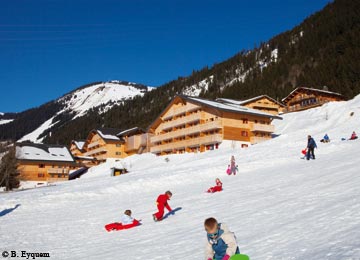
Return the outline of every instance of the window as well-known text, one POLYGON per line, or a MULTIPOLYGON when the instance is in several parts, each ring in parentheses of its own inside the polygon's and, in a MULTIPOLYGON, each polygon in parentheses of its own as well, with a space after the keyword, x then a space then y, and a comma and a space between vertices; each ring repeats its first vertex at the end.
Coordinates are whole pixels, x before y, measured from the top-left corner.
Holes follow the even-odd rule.
POLYGON ((246 131, 241 131, 241 136, 246 137, 248 137, 248 132, 246 131))
POLYGON ((58 174, 58 178, 62 178, 62 174, 58 174))
POLYGON ((45 164, 39 164, 39 168, 45 168, 45 164))
POLYGON ((243 120, 243 124, 248 124, 248 119, 241 119, 243 120))
POLYGON ((116 147, 121 147, 121 144, 116 144, 116 147))
POLYGON ((116 152, 116 155, 121 155, 121 152, 116 152))
POLYGON ((42 178, 46 176, 45 175, 44 173, 38 173, 38 178, 42 178))
POLYGON ((247 148, 249 146, 247 144, 243 144, 242 143, 241 148, 247 148))

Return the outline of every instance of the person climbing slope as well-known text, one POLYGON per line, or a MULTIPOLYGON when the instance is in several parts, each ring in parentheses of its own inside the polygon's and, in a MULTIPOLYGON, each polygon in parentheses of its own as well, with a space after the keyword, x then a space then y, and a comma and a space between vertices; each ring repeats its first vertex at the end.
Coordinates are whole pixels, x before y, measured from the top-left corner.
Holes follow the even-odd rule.
POLYGON ((170 213, 172 210, 170 206, 167 201, 172 197, 172 193, 170 191, 166 191, 165 194, 163 194, 159 195, 156 201, 158 212, 152 215, 155 222, 158 221, 162 220, 162 219, 164 215, 164 208, 166 208, 170 213))
POLYGON ((310 136, 312 135, 308 135, 307 152, 307 158, 306 156, 307 160, 309 160, 311 156, 312 159, 315 159, 314 149, 318 147, 317 146, 314 139, 310 136))
POLYGON ((235 161, 235 157, 233 156, 231 157, 230 166, 231 171, 230 175, 232 174, 236 175, 236 173, 238 169, 235 161))

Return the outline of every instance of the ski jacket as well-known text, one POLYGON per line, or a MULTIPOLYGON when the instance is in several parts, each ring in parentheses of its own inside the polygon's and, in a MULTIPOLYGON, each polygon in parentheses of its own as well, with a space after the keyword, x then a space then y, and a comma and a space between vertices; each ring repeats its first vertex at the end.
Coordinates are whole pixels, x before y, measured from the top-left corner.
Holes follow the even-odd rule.
POLYGON ((308 141, 307 149, 308 148, 317 148, 317 146, 315 140, 312 138, 311 137, 308 141))
POLYGON ((168 198, 167 194, 161 194, 163 195, 159 195, 156 202, 157 202, 157 205, 160 206, 166 207, 167 210, 170 211, 172 210, 170 206, 167 201, 170 199, 168 198))
POLYGON ((121 217, 120 223, 121 222, 123 225, 132 224, 134 220, 135 219, 125 214, 121 217))
POLYGON ((219 223, 219 234, 217 238, 213 239, 208 235, 207 236, 207 243, 205 253, 205 258, 206 260, 210 259, 221 260, 226 255, 232 256, 236 254, 240 253, 236 240, 234 233, 230 232, 226 225, 224 224, 219 223))

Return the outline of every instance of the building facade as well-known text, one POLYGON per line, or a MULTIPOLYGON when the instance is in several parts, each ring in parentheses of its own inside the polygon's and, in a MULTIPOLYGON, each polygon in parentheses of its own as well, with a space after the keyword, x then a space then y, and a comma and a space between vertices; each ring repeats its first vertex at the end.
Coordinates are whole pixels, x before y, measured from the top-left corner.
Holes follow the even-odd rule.
POLYGON ((64 146, 24 143, 20 143, 16 145, 16 155, 18 162, 18 170, 20 174, 20 180, 29 181, 40 181, 49 182, 64 181, 68 180, 70 170, 75 170, 78 166, 68 148, 64 146))
POLYGON ((278 114, 283 112, 285 108, 285 105, 266 95, 262 95, 250 99, 244 100, 235 100, 231 99, 221 98, 215 100, 221 103, 237 105, 259 110, 269 114, 278 115, 278 114))
POLYGON ((338 93, 322 90, 311 88, 299 87, 294 90, 286 97, 281 101, 286 105, 285 112, 294 112, 304 110, 315 107, 323 105, 325 103, 333 101, 342 101, 346 100, 345 97, 338 93))
POLYGON ((124 150, 124 140, 115 135, 122 130, 111 128, 101 128, 99 129, 95 129, 90 132, 85 142, 83 147, 83 151, 84 151, 82 155, 83 159, 91 159, 98 164, 104 162, 110 158, 123 158, 127 156, 124 150))
POLYGON ((149 152, 150 135, 143 129, 137 127, 126 130, 122 130, 113 128, 106 128, 94 129, 89 133, 87 138, 84 142, 80 141, 72 141, 70 150, 77 162, 84 166, 89 167, 105 162, 108 159, 117 159, 126 158, 127 156, 149 152))
POLYGON ((151 135, 145 131, 145 130, 138 127, 133 128, 129 129, 119 132, 117 135, 118 137, 124 141, 124 152, 126 156, 130 156, 136 154, 140 154, 144 153, 149 152, 150 143, 150 139, 151 135))
POLYGON ((203 152, 207 150, 217 149, 224 140, 239 141, 243 147, 270 139, 274 131, 274 127, 271 123, 274 118, 280 119, 280 117, 249 108, 231 104, 225 104, 194 97, 182 96, 176 96, 166 108, 149 127, 148 132, 152 134, 150 138, 151 147, 150 151, 158 155, 189 152, 203 152))

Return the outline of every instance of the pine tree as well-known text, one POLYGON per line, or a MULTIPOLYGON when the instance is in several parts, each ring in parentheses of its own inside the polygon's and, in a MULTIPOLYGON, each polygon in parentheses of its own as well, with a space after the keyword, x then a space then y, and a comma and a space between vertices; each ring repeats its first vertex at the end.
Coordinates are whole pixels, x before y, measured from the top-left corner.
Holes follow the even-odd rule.
POLYGON ((0 187, 5 187, 7 192, 8 191, 19 187, 19 183, 20 183, 18 179, 19 173, 17 169, 16 149, 14 147, 9 150, 9 152, 2 158, 0 168, 0 187))

